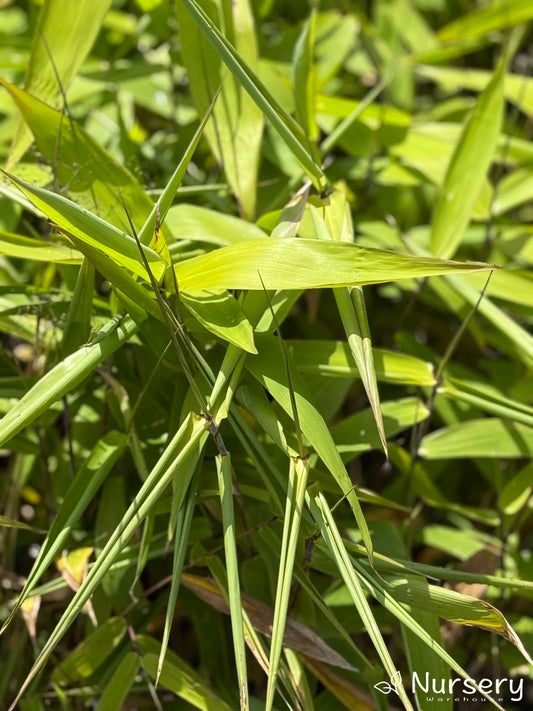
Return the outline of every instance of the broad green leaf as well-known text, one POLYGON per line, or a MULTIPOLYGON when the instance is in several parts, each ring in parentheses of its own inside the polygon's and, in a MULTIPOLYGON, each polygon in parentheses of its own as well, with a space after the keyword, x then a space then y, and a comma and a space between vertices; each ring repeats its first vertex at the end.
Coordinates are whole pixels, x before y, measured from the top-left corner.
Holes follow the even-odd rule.
POLYGON ((432 547, 445 552, 449 555, 460 560, 465 561, 482 551, 486 546, 487 542, 485 537, 474 529, 459 529, 443 525, 434 524, 425 526, 420 535, 421 542, 428 546, 432 547))
MULTIPOLYGON (((533 307, 533 276, 531 270, 518 270, 502 269, 493 273, 486 291, 487 296, 513 303, 523 305, 529 307, 533 307)), ((480 291, 485 285, 486 279, 481 275, 472 275, 466 276, 465 281, 469 284, 473 285, 480 291)))
MULTIPOLYGON (((482 315, 507 338, 513 343, 515 356, 529 367, 533 364, 533 336, 515 319, 511 317, 507 311, 498 307, 485 296, 478 305, 478 312, 482 315)), ((480 291, 464 280, 454 275, 450 275, 445 278, 451 286, 466 302, 473 306, 479 301, 480 291)))
POLYGON ((480 194, 484 180, 493 158, 502 124, 504 107, 503 86, 506 65, 503 59, 496 70, 493 78, 487 87, 479 97, 471 116, 466 124, 450 161, 439 196, 433 219, 431 239, 431 251, 438 256, 451 257, 455 253, 470 219, 476 202, 480 194))
POLYGON ((29 237, 4 232, 0 232, 0 254, 13 258, 24 259, 47 262, 78 263, 81 261, 81 255, 69 247, 44 241, 29 237))
POLYGON ((445 380, 438 391, 453 399, 469 403, 489 413, 533 427, 533 408, 524 403, 504 397, 499 390, 489 385, 451 378, 445 380))
POLYGON ((139 657, 136 652, 129 652, 121 661, 103 692, 95 711, 120 711, 123 707, 123 703, 133 684, 138 671, 140 662, 139 657))
POLYGON ((407 47, 414 53, 427 52, 438 47, 439 43, 429 23, 425 20, 424 16, 417 6, 407 0, 395 0, 388 4, 386 19, 392 25, 407 47))
MULTIPOLYGON (((177 3, 176 8, 180 28, 181 54, 183 63, 187 70, 192 95, 199 114, 204 114, 218 89, 222 88, 213 111, 212 119, 206 127, 206 134, 213 152, 222 167, 240 205, 242 214, 248 219, 253 219, 255 214, 258 169, 263 126, 262 112, 234 77, 225 69, 217 52, 202 33, 183 3, 177 3)), ((236 57, 252 71, 256 71, 258 54, 251 3, 247 0, 240 0, 232 3, 225 0, 219 3, 203 2, 202 8, 219 31, 222 26, 226 37, 231 37, 235 45, 236 57)))
POLYGON ((470 420, 441 429, 426 436, 422 441, 419 452, 421 456, 427 459, 484 458, 516 458, 533 456, 533 428, 525 425, 496 418, 486 418, 488 419, 470 420))
POLYGON ((63 396, 82 382, 95 368, 124 343, 136 332, 137 326, 130 320, 114 318, 101 329, 92 341, 59 363, 41 378, 37 382, 5 416, 0 422, 0 445, 5 444, 13 436, 30 424, 63 396))
POLYGON ((181 290, 186 291, 211 288, 260 290, 320 288, 377 283, 405 278, 424 277, 452 272, 488 270, 491 266, 475 262, 458 262, 429 258, 423 258, 369 248, 365 248, 349 243, 307 239, 270 239, 253 240, 215 250, 205 255, 178 263, 174 268, 181 290))
POLYGON ((506 30, 515 25, 527 21, 533 17, 533 8, 529 0, 504 0, 500 2, 492 3, 461 17, 442 28, 437 34, 438 38, 441 42, 448 42, 484 36, 491 32, 506 30))
MULTIPOLYGON (((323 374, 340 377, 359 377, 358 371, 350 352, 348 344, 338 341, 292 340, 287 340, 286 344, 293 357, 296 369, 303 373, 316 374, 323 374)), ((433 385, 435 381, 433 368, 432 364, 407 354, 375 348, 373 354, 377 379, 388 383, 422 385, 433 385)))
POLYGON ((316 80, 317 88, 321 89, 330 84, 331 80, 337 75, 359 40, 360 28, 359 20, 356 16, 348 14, 339 9, 321 10, 317 7, 316 26, 316 39, 314 49, 316 69, 316 80))
POLYGON ((53 680, 60 685, 64 685, 78 683, 91 676, 106 660, 124 638, 126 634, 126 622, 122 618, 112 617, 104 622, 90 635, 85 638, 68 657, 57 666, 52 675, 53 680))
POLYGON ((203 207, 186 203, 181 203, 170 207, 166 219, 166 223, 176 239, 212 243, 223 246, 249 239, 266 237, 266 233, 254 224, 240 219, 234 216, 219 212, 203 207))
POLYGON ((518 206, 529 201, 533 187, 533 173, 528 168, 522 168, 514 171, 505 176, 499 181, 497 191, 497 198, 494 202, 493 208, 494 214, 501 215, 518 206))
MULTIPOLYGON (((410 126, 411 117, 409 113, 398 108, 384 104, 372 103, 372 100, 368 101, 367 97, 362 101, 357 101, 340 96, 325 94, 318 94, 316 98, 316 111, 341 119, 350 117, 354 120, 353 116, 375 129, 382 124, 406 129, 410 126)), ((328 136, 325 140, 331 140, 328 136)))
POLYGON ((236 299, 227 290, 190 291, 181 294, 181 299, 187 308, 201 324, 214 334, 250 353, 256 353, 253 337, 253 329, 236 299))
MULTIPOLYGON (((111 4, 111 0, 77 0, 74 4, 68 0, 45 0, 41 8, 33 40, 28 68, 25 80, 25 89, 43 101, 58 107, 63 107, 64 96, 95 41, 105 16, 111 4)), ((12 170, 15 165, 31 143, 31 134, 19 118, 9 158, 8 169, 12 170)))
POLYGON ((126 168, 113 159, 107 151, 79 125, 75 124, 70 118, 26 92, 4 80, 0 80, 12 97, 20 111, 25 122, 32 132, 39 150, 53 166, 54 174, 67 191, 67 195, 85 208, 123 231, 129 231, 129 223, 124 207, 128 210, 134 225, 139 229, 153 208, 153 203, 136 179, 126 168))
POLYGON ((432 612, 440 617, 458 624, 476 626, 486 630, 495 632, 519 647, 528 660, 528 655, 513 629, 502 613, 493 606, 485 601, 446 588, 428 584, 425 579, 417 576, 409 576, 405 578, 387 576, 386 580, 390 587, 390 591, 398 601, 432 612))
MULTIPOLYGON (((331 428, 331 433, 340 454, 353 456, 361 452, 380 447, 380 441, 372 411, 367 409, 347 417, 331 428)), ((384 430, 388 439, 411 426, 426 419, 430 413, 422 401, 415 398, 406 398, 398 401, 383 402, 381 405, 383 417, 384 430)))
MULTIPOLYGON (((149 278, 139 253, 135 240, 127 234, 120 231, 109 223, 88 211, 79 205, 56 193, 26 183, 13 176, 9 176, 25 196, 45 215, 56 224, 59 229, 100 250, 113 259, 120 265, 146 280, 149 278)), ((162 257, 151 249, 143 245, 143 250, 151 270, 158 281, 162 277, 166 266, 162 257)))
MULTIPOLYGON (((465 68, 458 68, 447 66, 436 66, 424 64, 419 64, 414 68, 418 75, 436 82, 443 87, 446 91, 455 93, 462 89, 479 92, 485 89, 494 75, 489 71, 481 69, 465 68)), ((533 78, 524 75, 506 72, 503 81, 504 98, 529 115, 533 115, 533 78)), ((505 137, 508 141, 510 137, 505 137)))

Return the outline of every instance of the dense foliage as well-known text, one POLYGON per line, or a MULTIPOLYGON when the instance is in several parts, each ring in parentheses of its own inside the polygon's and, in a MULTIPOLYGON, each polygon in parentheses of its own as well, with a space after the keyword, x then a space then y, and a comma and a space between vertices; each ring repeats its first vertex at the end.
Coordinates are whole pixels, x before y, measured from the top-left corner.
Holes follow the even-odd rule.
POLYGON ((0 4, 0 153, 5 176, 0 184, 0 437, 2 472, 0 483, 0 706, 23 709, 304 709, 470 709, 472 700, 502 708, 531 705, 532 597, 533 385, 531 191, 533 187, 532 0, 460 2, 456 0, 358 0, 284 3, 271 0, 6 0, 0 4))

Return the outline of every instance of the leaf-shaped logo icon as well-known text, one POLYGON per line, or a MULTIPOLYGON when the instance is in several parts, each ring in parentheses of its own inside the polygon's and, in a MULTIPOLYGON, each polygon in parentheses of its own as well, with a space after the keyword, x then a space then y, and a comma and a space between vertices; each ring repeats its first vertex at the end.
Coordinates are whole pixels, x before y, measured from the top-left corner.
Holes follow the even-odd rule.
POLYGON ((386 681, 382 681, 375 684, 374 687, 384 694, 389 694, 392 690, 393 692, 393 687, 387 682, 386 681))
POLYGON ((391 677, 390 682, 382 681, 375 684, 374 688, 378 689, 381 693, 388 694, 392 692, 398 694, 398 689, 402 683, 401 675, 399 671, 398 671, 391 677))

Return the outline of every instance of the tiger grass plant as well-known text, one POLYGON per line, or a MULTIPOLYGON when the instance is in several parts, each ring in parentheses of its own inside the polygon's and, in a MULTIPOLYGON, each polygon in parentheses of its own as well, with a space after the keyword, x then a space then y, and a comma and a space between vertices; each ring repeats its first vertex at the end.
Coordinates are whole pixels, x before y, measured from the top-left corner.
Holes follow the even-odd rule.
POLYGON ((461 709, 471 697, 500 709, 527 698, 532 661, 532 569, 533 411, 531 403, 533 231, 531 225, 533 79, 529 77, 533 6, 520 0, 476 4, 461 13, 450 0, 390 0, 280 4, 261 0, 44 1, 40 6, 8 1, 2 5, 0 33, 12 36, 0 53, 3 180, 0 186, 0 389, 2 466, 0 533, 0 706, 24 711, 134 708, 226 710, 461 709))

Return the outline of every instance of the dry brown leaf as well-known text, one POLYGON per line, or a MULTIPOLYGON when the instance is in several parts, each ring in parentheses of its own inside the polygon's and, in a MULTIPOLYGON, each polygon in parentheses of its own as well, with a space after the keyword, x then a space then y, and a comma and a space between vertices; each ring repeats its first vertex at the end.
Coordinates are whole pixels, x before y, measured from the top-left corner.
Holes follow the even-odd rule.
MULTIPOLYGON (((284 644, 289 647, 321 662, 350 671, 358 671, 347 660, 323 641, 321 637, 308 627, 287 617, 284 639, 284 644)), ((216 584, 211 578, 205 578, 188 574, 182 574, 182 584, 211 606, 225 614, 229 614, 229 609, 216 584)), ((264 603, 244 593, 241 596, 244 609, 249 617, 252 624, 257 631, 268 636, 272 635, 273 609, 264 603)))

